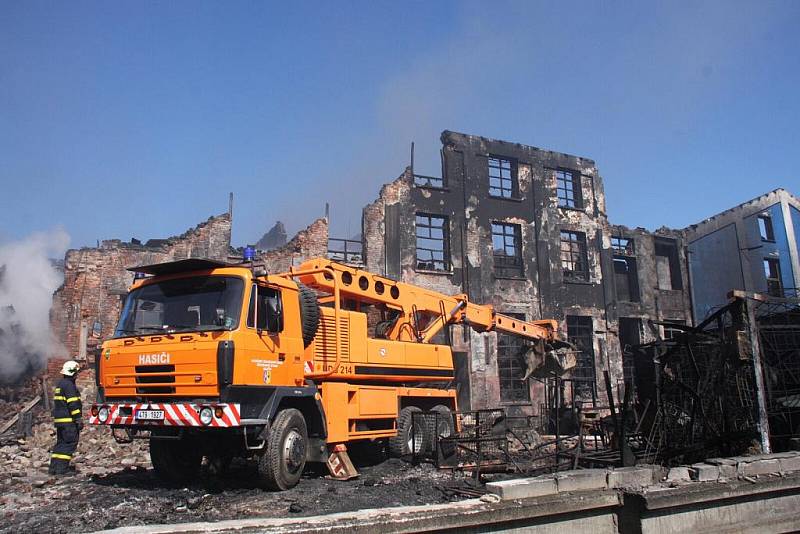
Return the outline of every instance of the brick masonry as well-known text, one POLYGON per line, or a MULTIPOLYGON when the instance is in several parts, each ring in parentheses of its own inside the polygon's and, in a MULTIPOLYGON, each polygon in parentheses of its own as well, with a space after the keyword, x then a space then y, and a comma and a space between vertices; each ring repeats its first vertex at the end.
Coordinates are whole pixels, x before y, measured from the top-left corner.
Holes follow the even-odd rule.
MULTIPOLYGON (((206 258, 221 261, 240 261, 231 247, 231 217, 228 213, 212 217, 181 235, 164 239, 154 239, 144 243, 134 240, 126 242, 116 239, 103 241, 100 246, 69 250, 64 259, 64 283, 54 294, 51 321, 54 330, 70 357, 87 360, 88 365, 93 361, 93 351, 102 341, 113 334, 124 297, 134 277, 128 268, 189 258, 206 258)), ((270 272, 280 272, 309 258, 325 254, 327 250, 328 226, 326 219, 318 219, 281 248, 259 254, 259 260, 264 262, 270 272)), ((53 376, 59 373, 63 359, 51 359, 48 364, 48 373, 53 376)))

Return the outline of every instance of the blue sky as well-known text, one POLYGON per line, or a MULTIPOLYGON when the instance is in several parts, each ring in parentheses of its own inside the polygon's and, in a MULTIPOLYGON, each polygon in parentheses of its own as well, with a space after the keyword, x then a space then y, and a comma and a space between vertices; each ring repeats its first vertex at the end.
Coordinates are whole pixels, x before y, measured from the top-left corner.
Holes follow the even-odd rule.
POLYGON ((97 239, 157 238, 177 234, 227 208, 228 191, 235 192, 234 245, 255 241, 278 219, 292 232, 305 227, 331 203, 332 235, 344 238, 360 231, 360 209, 377 196, 380 185, 397 177, 408 162, 410 141, 416 141, 417 171, 439 175, 439 133, 446 128, 594 158, 604 179, 609 217, 615 224, 682 227, 780 186, 800 195, 797 159, 800 125, 800 2, 278 2, 145 2, 111 3, 6 1, 0 4, 0 242, 63 226, 76 246, 93 245, 97 239))

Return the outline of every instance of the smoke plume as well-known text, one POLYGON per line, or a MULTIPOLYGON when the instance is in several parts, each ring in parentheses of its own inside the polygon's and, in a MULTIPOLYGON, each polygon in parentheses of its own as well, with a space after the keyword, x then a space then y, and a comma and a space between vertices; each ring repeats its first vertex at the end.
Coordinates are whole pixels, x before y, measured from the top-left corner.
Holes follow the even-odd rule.
POLYGON ((49 316, 54 292, 62 284, 63 276, 53 265, 49 257, 63 255, 69 242, 69 236, 62 229, 47 233, 35 233, 22 240, 0 244, 0 383, 13 383, 19 378, 43 367, 49 357, 61 355, 62 349, 51 329, 49 316))

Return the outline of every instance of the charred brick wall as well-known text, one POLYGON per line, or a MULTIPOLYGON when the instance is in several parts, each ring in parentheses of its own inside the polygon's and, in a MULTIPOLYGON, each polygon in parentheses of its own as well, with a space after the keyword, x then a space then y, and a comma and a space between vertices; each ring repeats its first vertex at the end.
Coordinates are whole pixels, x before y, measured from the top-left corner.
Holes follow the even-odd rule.
POLYGON ((265 264, 268 272, 275 273, 288 271, 289 267, 297 265, 308 259, 318 256, 322 257, 326 256, 329 236, 327 219, 321 217, 303 230, 299 232, 286 244, 278 248, 259 254, 258 260, 265 264))
MULTIPOLYGON (((447 293, 467 293, 473 302, 492 304, 501 313, 518 314, 527 319, 553 318, 559 321, 563 337, 580 332, 588 345, 581 347, 589 364, 581 373, 597 380, 607 368, 616 387, 623 382, 623 362, 618 317, 641 319, 641 339, 646 339, 646 321, 670 318, 688 319, 687 279, 681 234, 664 229, 654 234, 611 226, 607 219, 602 179, 593 160, 533 147, 447 131, 442 134, 443 175, 441 181, 420 180, 409 167, 397 179, 383 187, 377 200, 364 209, 362 227, 366 265, 370 270, 447 293), (616 289, 614 254, 611 237, 626 234, 638 244, 639 264, 634 285, 643 295, 639 299, 616 289), (673 241, 679 247, 674 259, 677 289, 658 289, 657 270, 653 255, 657 239, 660 251, 673 241), (431 241, 431 227, 441 223, 444 228, 444 260, 419 261, 416 242, 437 242, 438 233, 431 241), (579 269, 565 271, 565 237, 578 240, 579 269), (571 184, 565 190, 565 175, 571 184)), ((508 340, 494 333, 459 332, 453 336, 453 349, 463 355, 455 365, 468 367, 469 384, 459 384, 468 390, 472 409, 505 404, 525 412, 537 411, 544 389, 532 380, 518 400, 508 399, 509 375, 520 376, 520 362, 509 364, 508 340)), ((628 331, 632 322, 624 321, 628 331)))
MULTIPOLYGON (((90 350, 104 338, 112 335, 121 307, 122 299, 133 280, 133 273, 126 270, 130 267, 195 257, 224 261, 229 255, 231 232, 231 218, 227 213, 209 219, 181 235, 165 239, 151 240, 143 244, 137 241, 125 242, 116 239, 103 241, 99 247, 68 250, 64 262, 64 283, 54 296, 52 320, 56 332, 71 357, 84 356, 86 346, 90 350)), ((60 361, 51 361, 52 370, 60 366, 60 361)))

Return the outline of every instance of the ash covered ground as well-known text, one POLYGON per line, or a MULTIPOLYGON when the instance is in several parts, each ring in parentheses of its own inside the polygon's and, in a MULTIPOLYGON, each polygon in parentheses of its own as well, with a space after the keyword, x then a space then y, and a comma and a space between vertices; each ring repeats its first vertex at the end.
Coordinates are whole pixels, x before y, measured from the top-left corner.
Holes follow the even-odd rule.
POLYGON ((443 488, 464 485, 464 478, 426 464, 413 465, 397 459, 384 460, 383 455, 373 448, 352 454, 361 476, 348 482, 325 479, 325 473, 308 470, 297 487, 286 492, 271 492, 261 487, 253 461, 236 460, 224 474, 214 475, 205 467, 195 483, 187 487, 168 487, 157 480, 149 461, 146 444, 140 441, 130 445, 117 445, 106 429, 85 427, 74 463, 79 473, 69 477, 52 477, 47 474, 49 450, 56 439, 45 414, 41 413, 32 437, 4 443, 0 450, 0 532, 48 532, 57 531, 86 532, 123 526, 261 517, 296 517, 372 508, 447 502, 453 498, 443 488))

